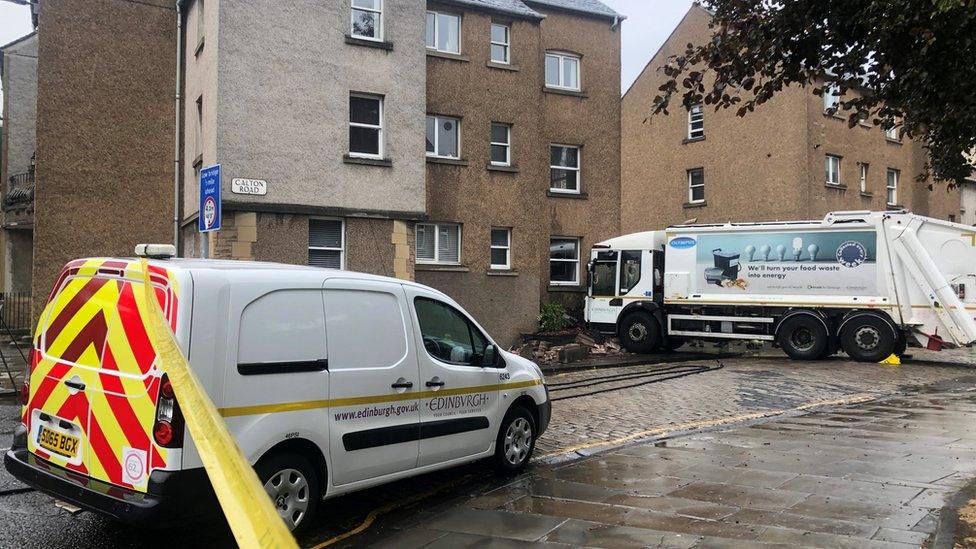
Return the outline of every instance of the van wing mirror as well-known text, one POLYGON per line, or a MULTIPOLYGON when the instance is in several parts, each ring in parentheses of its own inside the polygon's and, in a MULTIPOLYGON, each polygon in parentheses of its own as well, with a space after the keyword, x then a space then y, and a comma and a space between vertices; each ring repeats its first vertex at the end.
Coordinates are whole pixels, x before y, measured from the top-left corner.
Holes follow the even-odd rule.
POLYGON ((485 367, 496 368, 504 365, 502 358, 495 345, 491 344, 486 346, 483 357, 482 366, 485 367))

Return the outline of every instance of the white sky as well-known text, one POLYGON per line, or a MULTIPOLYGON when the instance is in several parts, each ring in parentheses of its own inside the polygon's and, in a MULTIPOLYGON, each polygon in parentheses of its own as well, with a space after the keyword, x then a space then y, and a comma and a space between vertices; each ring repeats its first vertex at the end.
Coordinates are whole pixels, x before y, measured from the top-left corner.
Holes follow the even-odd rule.
MULTIPOLYGON (((607 5, 627 17, 622 26, 622 92, 623 94, 680 20, 691 4, 693 0, 601 0, 607 5)), ((16 5, 0 0, 0 45, 8 43, 32 31, 29 7, 16 5)))

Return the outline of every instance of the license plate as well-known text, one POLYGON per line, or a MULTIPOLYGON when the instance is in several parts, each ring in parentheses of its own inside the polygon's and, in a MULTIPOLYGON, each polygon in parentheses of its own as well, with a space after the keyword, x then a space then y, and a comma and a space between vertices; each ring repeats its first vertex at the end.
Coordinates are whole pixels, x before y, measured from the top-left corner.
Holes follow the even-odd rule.
POLYGON ((37 444, 41 447, 56 454, 69 458, 74 458, 77 453, 80 440, 76 437, 55 431, 42 426, 39 431, 37 444))

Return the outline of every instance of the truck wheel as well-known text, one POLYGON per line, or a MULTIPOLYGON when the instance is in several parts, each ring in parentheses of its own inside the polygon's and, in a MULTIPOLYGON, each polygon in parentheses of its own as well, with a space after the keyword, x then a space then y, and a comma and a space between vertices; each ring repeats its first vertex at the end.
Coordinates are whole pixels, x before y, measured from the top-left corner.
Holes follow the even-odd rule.
POLYGON ((777 343, 792 360, 815 360, 823 357, 827 351, 829 343, 828 333, 822 322, 811 316, 803 314, 788 318, 781 323, 777 331, 777 343))
POLYGON ((291 532, 296 534, 306 529, 314 516, 321 496, 319 480, 314 468, 308 460, 301 455, 290 453, 278 453, 262 459, 255 467, 259 477, 274 506, 291 532))
POLYGON ((845 324, 841 332, 841 341, 843 349, 853 360, 865 362, 878 362, 890 356, 896 348, 896 336, 891 326, 883 319, 874 315, 864 315, 850 320, 845 324))
POLYGON ((519 405, 509 410, 501 424, 496 441, 494 460, 496 468, 500 473, 510 475, 520 473, 527 465, 535 446, 536 426, 532 414, 525 408, 519 405))
POLYGON ((626 316, 620 326, 620 337, 621 343, 626 350, 633 353, 642 354, 651 353, 657 349, 660 338, 660 328, 657 321, 650 315, 644 312, 635 312, 626 316))
POLYGON ((900 357, 906 353, 908 345, 908 336, 904 333, 900 333, 892 353, 900 357))

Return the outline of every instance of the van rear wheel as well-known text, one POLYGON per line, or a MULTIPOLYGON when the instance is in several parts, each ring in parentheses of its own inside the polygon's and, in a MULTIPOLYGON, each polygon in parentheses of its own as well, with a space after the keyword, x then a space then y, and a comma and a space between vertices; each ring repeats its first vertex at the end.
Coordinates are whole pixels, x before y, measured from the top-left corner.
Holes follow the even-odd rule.
POLYGON ((300 455, 291 453, 280 453, 262 459, 255 468, 261 481, 273 504, 286 525, 294 535, 306 529, 314 516, 321 497, 319 478, 314 468, 306 458, 300 455))
POLYGON ((621 343, 627 351, 639 354, 646 354, 654 352, 658 347, 660 339, 660 327, 657 321, 648 313, 640 311, 628 314, 622 321, 619 334, 621 343))
POLYGON ((532 415, 525 407, 517 406, 508 411, 500 427, 496 442, 494 458, 496 469, 503 474, 516 474, 521 472, 527 465, 535 446, 536 424, 532 415))

